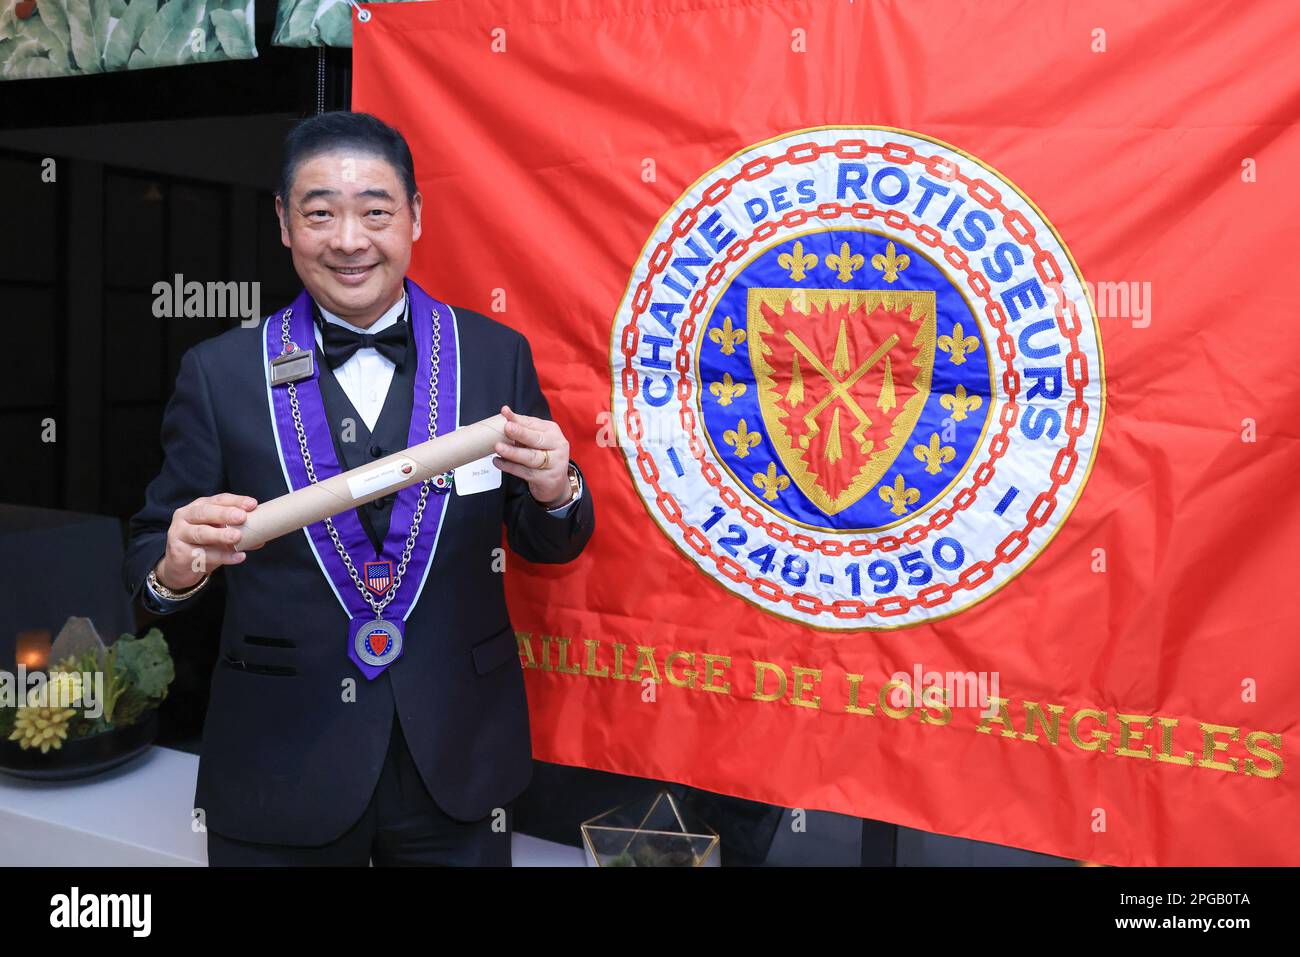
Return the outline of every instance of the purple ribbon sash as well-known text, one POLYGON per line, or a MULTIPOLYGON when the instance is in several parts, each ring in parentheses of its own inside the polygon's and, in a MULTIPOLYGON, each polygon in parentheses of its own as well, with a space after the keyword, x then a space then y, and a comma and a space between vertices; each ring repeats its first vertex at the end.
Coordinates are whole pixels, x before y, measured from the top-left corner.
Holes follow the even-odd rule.
MULTIPOLYGON (((459 356, 455 316, 450 307, 432 298, 408 277, 405 281, 417 358, 407 447, 427 441, 430 402, 429 387, 434 309, 438 311, 440 331, 437 434, 445 436, 457 428, 459 417, 459 356)), ((296 383, 296 392, 306 440, 318 482, 341 473, 319 385, 321 355, 316 346, 311 300, 305 288, 291 305, 290 336, 298 348, 317 351, 313 375, 296 383)), ((270 386, 269 362, 282 354, 283 309, 267 318, 265 329, 268 398, 275 437, 288 488, 291 492, 311 484, 301 455, 286 385, 270 386)), ((385 620, 405 622, 421 594, 437 544, 449 496, 429 492, 421 520, 421 527, 397 594, 382 611, 385 620)), ((303 529, 317 562, 356 631, 358 620, 374 620, 374 611, 360 595, 321 520, 303 529)), ((397 493, 379 560, 391 561, 395 572, 400 562, 421 492, 419 482, 397 493)), ((332 517, 337 534, 364 584, 364 562, 373 560, 373 546, 354 508, 332 517)), ((349 639, 348 655, 369 680, 377 676, 387 665, 373 666, 361 661, 349 639)))

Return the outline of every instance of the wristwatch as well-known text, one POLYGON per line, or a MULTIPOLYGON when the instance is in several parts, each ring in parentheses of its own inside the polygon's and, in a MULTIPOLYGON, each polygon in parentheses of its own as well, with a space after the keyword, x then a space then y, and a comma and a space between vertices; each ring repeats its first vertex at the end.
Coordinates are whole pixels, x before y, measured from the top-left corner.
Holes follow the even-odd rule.
POLYGON ((568 469, 569 495, 564 501, 554 505, 547 505, 540 503, 549 511, 553 511, 564 508, 573 502, 578 496, 581 490, 581 483, 576 466, 570 461, 568 469))
POLYGON ((170 601, 179 601, 187 599, 195 595, 206 586, 210 578, 210 574, 205 576, 196 584, 188 589, 180 591, 173 590, 164 585, 158 580, 155 570, 151 569, 147 576, 146 582, 151 591, 160 598, 170 601))

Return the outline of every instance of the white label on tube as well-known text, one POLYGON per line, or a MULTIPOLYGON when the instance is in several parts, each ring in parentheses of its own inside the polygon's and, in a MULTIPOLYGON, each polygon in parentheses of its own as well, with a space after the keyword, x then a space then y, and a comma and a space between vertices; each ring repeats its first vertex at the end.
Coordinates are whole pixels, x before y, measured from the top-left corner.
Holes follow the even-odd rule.
POLYGON ((353 499, 360 499, 409 481, 415 473, 416 465, 411 459, 400 458, 387 463, 362 472, 358 475, 347 480, 349 492, 353 499))

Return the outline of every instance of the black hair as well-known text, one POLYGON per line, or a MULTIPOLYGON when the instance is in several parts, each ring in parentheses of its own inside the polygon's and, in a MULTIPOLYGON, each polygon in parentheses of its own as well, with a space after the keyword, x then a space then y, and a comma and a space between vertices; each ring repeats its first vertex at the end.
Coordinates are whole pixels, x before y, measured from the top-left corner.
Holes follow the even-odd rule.
POLYGON ((313 116, 297 123, 285 137, 280 180, 276 194, 287 205, 293 179, 300 164, 320 154, 341 149, 349 149, 385 160, 396 170, 405 188, 409 202, 417 190, 412 154, 405 139, 399 131, 367 112, 333 111, 313 116))

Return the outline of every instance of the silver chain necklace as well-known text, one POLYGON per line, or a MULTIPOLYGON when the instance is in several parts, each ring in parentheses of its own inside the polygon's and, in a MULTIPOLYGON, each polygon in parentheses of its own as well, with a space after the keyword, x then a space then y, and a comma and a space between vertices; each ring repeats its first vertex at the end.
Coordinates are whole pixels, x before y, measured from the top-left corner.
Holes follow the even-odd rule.
MULTIPOLYGON (((324 522, 330 538, 360 595, 372 609, 377 619, 382 617, 382 612, 396 596, 419 533, 421 520, 430 488, 430 478, 421 483, 419 499, 399 565, 395 571, 391 585, 380 602, 374 599, 364 584, 340 539, 331 518, 326 516, 324 522)), ((432 346, 429 381, 429 412, 427 429, 429 440, 436 437, 440 343, 440 323, 438 311, 432 308, 432 346)), ((318 482, 307 443, 296 391, 296 383, 290 382, 287 387, 292 416, 303 461, 309 481, 314 485, 318 482)), ((290 335, 290 320, 292 312, 290 308, 285 310, 282 320, 282 335, 284 350, 287 354, 294 345, 290 335)))

